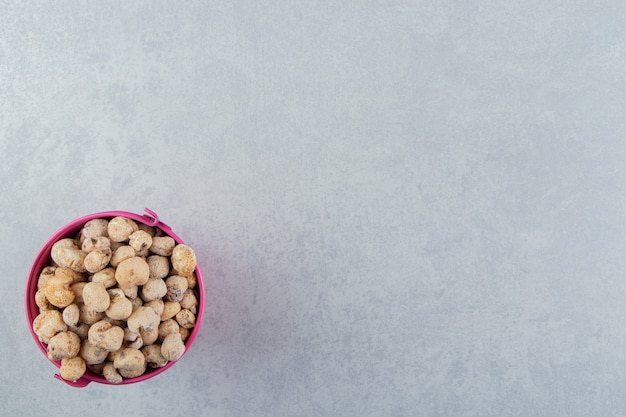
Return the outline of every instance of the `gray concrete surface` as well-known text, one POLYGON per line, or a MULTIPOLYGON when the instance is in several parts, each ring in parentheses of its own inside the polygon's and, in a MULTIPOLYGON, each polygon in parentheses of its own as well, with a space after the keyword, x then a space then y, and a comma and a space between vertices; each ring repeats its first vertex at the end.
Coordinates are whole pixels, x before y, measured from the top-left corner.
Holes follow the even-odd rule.
POLYGON ((618 416, 626 411, 626 128, 626 4, 618 1, 346 1, 294 2, 277 0, 254 2, 76 1, 40 2, 0 1, 0 231, 1 415, 75 416, 618 416), (140 212, 149 206, 197 251, 206 282, 207 309, 200 335, 185 357, 165 374, 133 386, 115 387, 94 384, 76 390, 52 378, 56 370, 33 344, 25 319, 23 301, 26 274, 38 249, 57 228, 82 215, 112 209, 140 212))

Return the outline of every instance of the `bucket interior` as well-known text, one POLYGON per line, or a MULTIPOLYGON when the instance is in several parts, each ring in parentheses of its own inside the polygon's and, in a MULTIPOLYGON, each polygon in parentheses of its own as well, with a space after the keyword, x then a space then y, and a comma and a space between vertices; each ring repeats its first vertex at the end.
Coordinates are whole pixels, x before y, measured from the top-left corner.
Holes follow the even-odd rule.
MULTIPOLYGON (((40 312, 35 300, 35 295, 37 291, 37 284, 40 273, 47 266, 51 264, 51 249, 55 242, 64 238, 76 238, 84 224, 89 220, 102 218, 109 220, 117 216, 122 216, 130 218, 137 222, 161 229, 164 233, 171 237, 179 244, 185 243, 165 224, 160 222, 154 217, 154 213, 146 209, 146 213, 151 215, 139 215, 134 213, 119 211, 111 211, 92 214, 75 220, 60 229, 45 243, 38 253, 30 269, 25 294, 25 303, 26 315, 31 335, 47 360, 47 345, 39 340, 33 329, 33 322, 40 312)), ((70 385, 83 386, 92 381, 104 384, 121 385, 139 382, 153 377, 165 371, 177 362, 170 362, 161 368, 147 369, 143 375, 135 378, 124 378, 120 384, 112 384, 101 375, 91 372, 88 368, 82 379, 82 383, 70 383, 70 385)), ((189 336, 185 342, 185 355, 199 332, 204 310, 204 286, 200 268, 196 266, 198 309, 195 326, 191 330, 189 336)), ((60 361, 51 361, 58 369, 61 365, 60 361)))

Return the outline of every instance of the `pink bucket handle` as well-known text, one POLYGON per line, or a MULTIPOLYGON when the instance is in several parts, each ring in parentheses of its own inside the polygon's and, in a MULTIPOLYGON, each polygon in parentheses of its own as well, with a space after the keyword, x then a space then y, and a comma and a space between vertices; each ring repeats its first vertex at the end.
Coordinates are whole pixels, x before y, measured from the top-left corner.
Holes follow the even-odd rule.
POLYGON ((144 213, 146 213, 142 216, 147 219, 148 219, 147 224, 150 226, 154 226, 158 224, 159 223, 159 219, 157 214, 153 211, 148 208, 144 208, 144 213))
POLYGON ((54 378, 63 382, 75 388, 83 388, 87 386, 91 381, 87 379, 82 377, 78 379, 75 381, 69 381, 62 378, 59 374, 54 374, 54 378))
POLYGON ((153 211, 148 208, 144 208, 144 213, 142 217, 146 219, 146 223, 150 226, 156 226, 158 225, 161 229, 165 229, 171 232, 172 229, 166 224, 160 221, 158 215, 153 211))

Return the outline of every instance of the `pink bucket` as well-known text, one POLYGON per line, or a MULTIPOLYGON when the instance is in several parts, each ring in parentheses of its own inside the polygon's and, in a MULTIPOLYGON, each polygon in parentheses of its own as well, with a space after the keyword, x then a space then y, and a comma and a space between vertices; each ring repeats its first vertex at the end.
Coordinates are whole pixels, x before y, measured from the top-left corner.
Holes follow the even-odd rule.
MULTIPOLYGON (((39 313, 35 300, 38 279, 41 272, 51 261, 51 248, 56 241, 68 237, 75 237, 85 223, 90 220, 100 218, 110 219, 117 216, 127 217, 137 222, 160 229, 167 235, 171 237, 179 244, 184 244, 183 240, 174 233, 170 227, 160 221, 156 213, 146 208, 144 215, 121 211, 110 211, 91 214, 75 220, 60 229, 46 242, 38 253, 31 267, 28 277, 25 295, 25 303, 26 315, 30 331, 39 348, 47 359, 47 345, 39 341, 33 329, 33 322, 39 313)), ((185 354, 197 336, 201 326, 205 306, 204 293, 204 286, 200 268, 196 266, 198 305, 195 325, 192 329, 186 342, 185 354)), ((102 376, 91 372, 88 369, 84 376, 73 382, 62 379, 58 373, 54 377, 74 387, 85 387, 91 382, 114 385, 102 376)), ((162 368, 149 369, 140 377, 124 379, 119 385, 130 384, 146 380, 164 372, 177 362, 170 362, 162 368)), ((55 366, 60 367, 60 361, 51 361, 55 366)))

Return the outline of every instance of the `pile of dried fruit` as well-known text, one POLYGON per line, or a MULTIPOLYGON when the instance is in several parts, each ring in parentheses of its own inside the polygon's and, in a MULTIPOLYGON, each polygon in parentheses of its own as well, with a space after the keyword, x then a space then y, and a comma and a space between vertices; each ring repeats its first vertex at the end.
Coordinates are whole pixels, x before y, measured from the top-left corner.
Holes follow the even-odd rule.
POLYGON ((76 238, 61 239, 53 245, 51 250, 52 264, 44 268, 39 276, 35 299, 40 314, 33 320, 33 329, 40 341, 47 344, 48 359, 61 362, 60 373, 65 380, 74 381, 83 376, 87 369, 103 376, 111 383, 120 383, 125 378, 134 378, 141 375, 149 368, 158 368, 179 359, 185 351, 185 342, 195 324, 198 305, 195 253, 191 248, 164 234, 161 229, 136 222, 126 217, 119 216, 111 219, 94 219, 86 222, 76 238))

